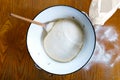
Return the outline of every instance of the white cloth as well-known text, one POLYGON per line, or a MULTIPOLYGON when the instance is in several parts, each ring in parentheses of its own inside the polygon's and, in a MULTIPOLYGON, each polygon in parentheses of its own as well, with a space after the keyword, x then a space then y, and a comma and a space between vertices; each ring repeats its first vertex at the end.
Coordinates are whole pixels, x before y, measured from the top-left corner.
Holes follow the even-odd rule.
POLYGON ((120 0, 92 0, 89 11, 89 16, 94 26, 95 25, 104 25, 104 24, 115 12, 119 7, 120 9, 120 0))

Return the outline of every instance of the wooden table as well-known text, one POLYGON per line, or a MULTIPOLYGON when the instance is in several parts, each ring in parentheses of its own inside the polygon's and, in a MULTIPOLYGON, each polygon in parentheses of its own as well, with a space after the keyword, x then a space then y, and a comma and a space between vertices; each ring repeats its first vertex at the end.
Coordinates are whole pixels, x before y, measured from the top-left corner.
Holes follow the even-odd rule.
MULTIPOLYGON (((34 63, 30 56, 30 55, 27 49, 26 42, 26 36, 30 23, 14 18, 10 16, 10 13, 15 13, 32 19, 41 11, 50 6, 64 4, 62 5, 67 5, 72 6, 87 13, 88 13, 89 8, 91 0, 0 0, 0 80, 120 80, 120 61, 116 62, 112 68, 111 66, 111 68, 104 65, 105 64, 97 63, 92 65, 89 70, 82 69, 74 73, 67 75, 62 76, 58 75, 54 75, 46 72, 42 70, 38 70, 34 65, 34 63)), ((112 26, 118 32, 116 33, 120 33, 120 10, 116 10, 118 11, 105 23, 105 26, 112 26)), ((120 41, 120 37, 118 37, 118 45, 120 41)), ((107 47, 110 48, 109 44, 108 43, 107 47)), ((120 52, 115 52, 119 54, 117 55, 118 57, 120 52)))

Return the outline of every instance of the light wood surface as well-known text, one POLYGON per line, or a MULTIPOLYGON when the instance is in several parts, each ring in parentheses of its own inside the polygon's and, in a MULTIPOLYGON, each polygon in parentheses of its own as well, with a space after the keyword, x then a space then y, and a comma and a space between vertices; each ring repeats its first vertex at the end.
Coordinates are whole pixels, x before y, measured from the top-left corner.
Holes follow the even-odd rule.
MULTIPOLYGON (((104 64, 97 63, 92 65, 89 70, 82 69, 77 71, 77 72, 67 75, 62 76, 58 75, 54 75, 46 72, 43 70, 39 70, 34 66, 34 62, 30 56, 28 50, 27 51, 26 38, 27 33, 30 23, 14 18, 10 16, 10 13, 15 13, 22 16, 32 19, 41 11, 50 6, 63 4, 61 5, 67 5, 72 6, 78 9, 87 13, 88 13, 89 7, 91 0, 0 0, 0 80, 120 80, 120 61, 116 62, 114 66, 115 67, 109 68, 111 67, 104 66, 104 64)), ((116 10, 118 11, 105 23, 105 26, 110 26, 114 27, 118 34, 120 35, 120 10, 116 10)), ((109 48, 111 47, 109 44, 105 45, 109 48)), ((119 36, 118 45, 120 42, 120 38, 119 36)), ((116 52, 119 54, 120 52, 116 52)))

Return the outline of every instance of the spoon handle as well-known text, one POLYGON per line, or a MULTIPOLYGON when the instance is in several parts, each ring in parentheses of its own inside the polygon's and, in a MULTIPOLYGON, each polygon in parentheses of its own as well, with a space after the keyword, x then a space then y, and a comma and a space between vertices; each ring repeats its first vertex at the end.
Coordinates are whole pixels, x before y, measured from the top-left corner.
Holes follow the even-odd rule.
POLYGON ((20 16, 13 13, 11 13, 11 17, 12 16, 19 19, 29 22, 35 24, 39 25, 43 27, 45 27, 45 24, 43 23, 41 23, 37 21, 31 20, 31 19, 20 16))

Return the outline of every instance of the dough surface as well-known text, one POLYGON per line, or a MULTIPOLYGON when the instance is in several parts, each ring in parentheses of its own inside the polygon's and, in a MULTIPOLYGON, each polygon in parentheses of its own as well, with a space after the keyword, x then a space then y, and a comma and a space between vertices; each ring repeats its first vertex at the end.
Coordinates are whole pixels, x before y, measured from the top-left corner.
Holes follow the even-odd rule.
POLYGON ((62 62, 66 62, 70 61, 75 57, 76 57, 80 50, 82 46, 83 42, 83 33, 81 28, 80 28, 81 26, 77 24, 77 23, 72 20, 66 19, 62 19, 64 20, 60 20, 56 22, 55 23, 52 29, 47 35, 44 40, 44 48, 48 56, 57 61, 62 62))

